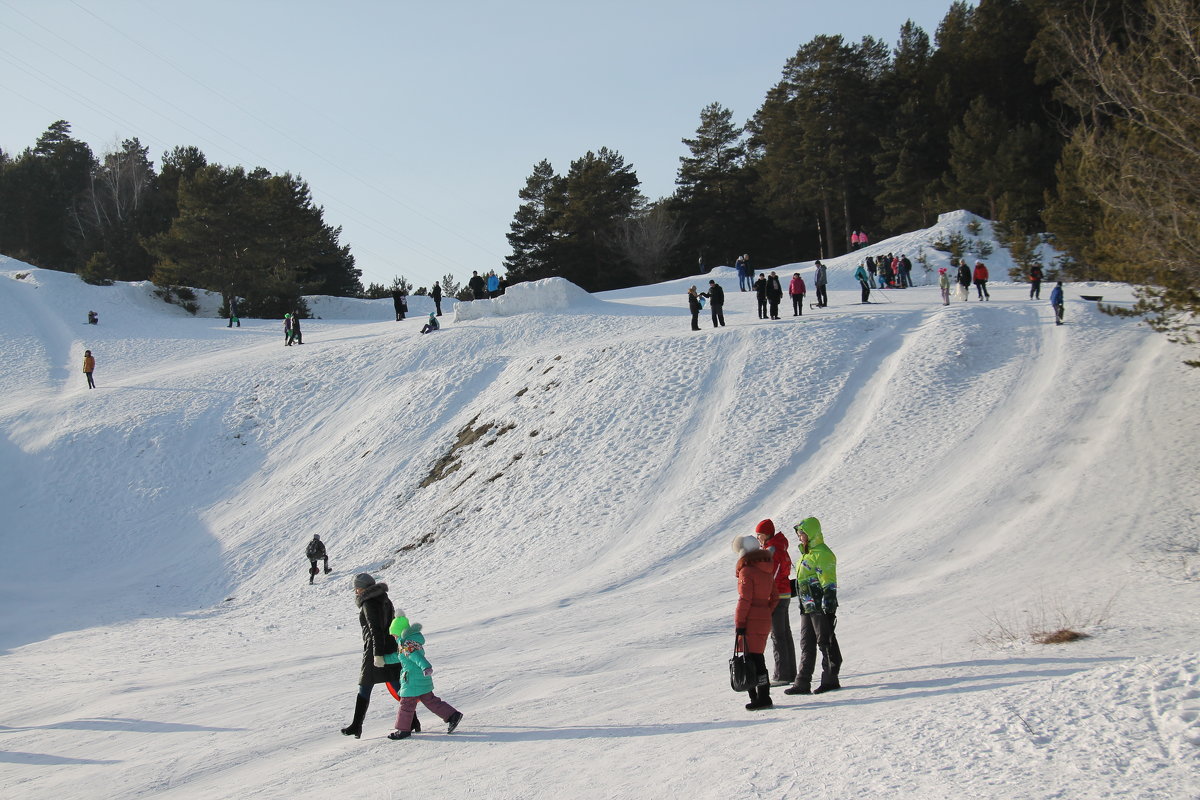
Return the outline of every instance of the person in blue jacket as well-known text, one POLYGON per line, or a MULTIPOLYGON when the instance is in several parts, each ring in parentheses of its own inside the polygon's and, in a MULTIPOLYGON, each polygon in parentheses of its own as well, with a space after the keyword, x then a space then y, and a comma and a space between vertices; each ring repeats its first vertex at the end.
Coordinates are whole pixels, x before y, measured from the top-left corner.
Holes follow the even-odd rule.
POLYGON ((388 661, 394 658, 401 666, 400 706, 394 731, 389 734, 389 739, 398 740, 408 738, 412 732, 411 728, 418 700, 447 723, 447 733, 453 733, 463 718, 463 714, 433 694, 432 667, 424 652, 425 640, 420 623, 411 623, 401 610, 392 622, 389 631, 399 644, 397 653, 384 659, 388 661))
POLYGON ((1049 300, 1054 310, 1055 315, 1056 325, 1062 325, 1064 314, 1064 302, 1062 282, 1057 282, 1050 294, 1049 300))
POLYGON ((436 316, 435 312, 430 312, 427 323, 425 324, 421 330, 421 334, 426 334, 426 333, 439 330, 440 326, 436 316))

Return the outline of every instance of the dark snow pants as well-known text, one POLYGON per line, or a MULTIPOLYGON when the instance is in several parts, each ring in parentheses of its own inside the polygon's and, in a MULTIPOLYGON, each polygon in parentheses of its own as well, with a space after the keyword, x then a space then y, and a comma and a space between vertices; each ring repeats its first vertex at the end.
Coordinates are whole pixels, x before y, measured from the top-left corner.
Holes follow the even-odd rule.
POLYGON ((723 304, 715 303, 710 305, 711 316, 713 327, 725 326, 725 322, 723 314, 723 304))
POLYGON ((860 280, 861 292, 861 303, 868 303, 870 294, 871 288, 868 284, 860 280))
POLYGON ((795 682, 795 686, 810 687, 815 668, 816 653, 819 649, 822 656, 821 685, 837 685, 842 658, 835 631, 836 623, 836 615, 827 615, 818 611, 805 615, 801 635, 801 659, 795 682))
POLYGON ((773 682, 793 682, 796 676, 796 649, 792 630, 790 624, 789 610, 791 597, 782 597, 772 613, 772 624, 771 639, 774 656, 773 682))
POLYGON ((805 295, 803 294, 790 294, 793 306, 793 315, 795 316, 802 315, 805 295))
POLYGON ((816 300, 818 307, 826 307, 828 304, 827 285, 817 285, 816 290, 816 300))

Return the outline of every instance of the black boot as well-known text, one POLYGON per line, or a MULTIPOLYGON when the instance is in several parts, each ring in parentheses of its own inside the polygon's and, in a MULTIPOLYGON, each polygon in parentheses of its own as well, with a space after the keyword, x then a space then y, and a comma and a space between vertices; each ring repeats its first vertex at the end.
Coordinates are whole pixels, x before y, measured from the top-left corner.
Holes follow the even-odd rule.
POLYGON ((365 698, 360 695, 356 699, 356 704, 352 723, 348 726, 340 730, 342 734, 348 736, 354 736, 356 739, 361 737, 362 729, 362 725, 369 703, 369 698, 365 698))
POLYGON ((413 733, 419 733, 422 729, 418 718, 414 713, 412 724, 410 730, 413 733))
POLYGON ((745 709, 749 711, 757 710, 758 707, 757 702, 757 687, 751 687, 748 691, 750 702, 745 705, 745 709))
POLYGON ((786 695, 812 695, 811 684, 806 682, 807 683, 796 683, 783 690, 786 695))

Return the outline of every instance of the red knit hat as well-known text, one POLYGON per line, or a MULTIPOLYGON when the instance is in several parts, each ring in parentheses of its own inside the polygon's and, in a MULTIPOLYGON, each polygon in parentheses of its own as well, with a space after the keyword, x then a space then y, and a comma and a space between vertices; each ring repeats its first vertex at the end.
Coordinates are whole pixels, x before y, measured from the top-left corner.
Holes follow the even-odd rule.
POLYGON ((761 534, 774 535, 776 532, 772 519, 764 519, 757 524, 755 531, 756 534, 761 534))

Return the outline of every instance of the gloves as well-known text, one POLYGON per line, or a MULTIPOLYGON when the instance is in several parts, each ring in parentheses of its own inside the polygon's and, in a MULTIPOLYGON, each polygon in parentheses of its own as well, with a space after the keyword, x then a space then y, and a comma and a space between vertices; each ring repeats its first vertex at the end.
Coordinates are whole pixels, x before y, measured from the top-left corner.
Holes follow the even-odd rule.
POLYGON ((735 636, 746 636, 746 627, 735 627, 735 636))
POLYGON ((377 668, 381 668, 385 667, 385 661, 384 656, 376 655, 373 660, 374 666, 377 668))
POLYGON ((383 660, 385 664, 389 665, 400 664, 400 657, 395 653, 390 653, 383 656, 383 660))
POLYGON ((816 609, 815 603, 811 596, 807 595, 800 595, 799 598, 801 613, 806 615, 814 613, 816 609))
POLYGON ((824 588, 822 599, 822 611, 827 615, 834 615, 838 607, 837 596, 837 590, 836 585, 831 585, 824 588))
POLYGON ((434 671, 432 666, 431 666, 423 670, 423 675, 426 677, 430 677, 434 671))

